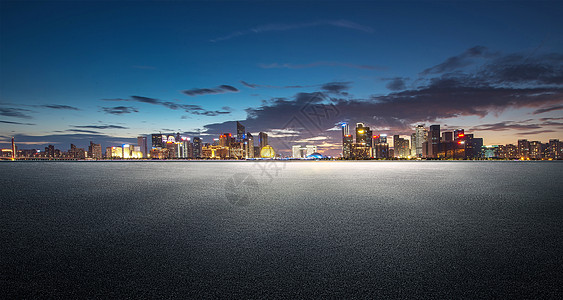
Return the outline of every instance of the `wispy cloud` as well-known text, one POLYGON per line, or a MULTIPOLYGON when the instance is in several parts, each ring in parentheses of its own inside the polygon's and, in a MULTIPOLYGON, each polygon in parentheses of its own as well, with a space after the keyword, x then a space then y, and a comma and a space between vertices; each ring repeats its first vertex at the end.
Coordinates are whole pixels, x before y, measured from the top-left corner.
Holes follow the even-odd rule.
POLYGON ((318 67, 327 66, 331 66, 352 68, 370 70, 386 70, 386 67, 380 66, 355 64, 339 62, 331 61, 318 61, 320 62, 315 62, 304 64, 297 64, 287 63, 279 64, 281 63, 259 64, 258 66, 265 69, 279 68, 292 69, 298 69, 318 67))
POLYGON ((37 107, 47 108, 61 110, 74 110, 78 111, 79 109, 75 107, 67 105, 49 104, 45 104, 47 105, 38 105, 37 107))
POLYGON ((322 85, 317 84, 315 85, 293 85, 281 86, 269 85, 261 84, 249 83, 244 81, 240 81, 244 86, 255 89, 256 88, 267 88, 282 89, 301 88, 317 87, 322 85))
POLYGON ((10 124, 17 125, 37 125, 35 124, 29 123, 25 123, 10 121, 0 120, 0 123, 10 124))
POLYGON ((228 35, 220 37, 210 40, 212 42, 216 42, 228 40, 238 37, 253 34, 257 34, 276 31, 282 31, 295 30, 305 28, 321 26, 330 26, 349 29, 369 33, 373 33, 374 29, 370 27, 350 21, 346 20, 327 20, 323 21, 319 21, 304 23, 282 24, 284 23, 271 24, 267 24, 254 27, 246 30, 236 31, 228 35))
POLYGON ((31 111, 27 109, 15 108, 6 107, 4 108, 0 108, 0 115, 10 117, 20 118, 27 119, 31 119, 32 117, 26 113, 31 111))
POLYGON ((181 91, 185 94, 189 96, 209 95, 210 94, 221 94, 225 93, 234 92, 235 93, 240 91, 236 88, 232 86, 228 85, 220 85, 220 86, 213 88, 197 88, 181 91))
POLYGON ((563 105, 557 105, 559 106, 554 106, 546 108, 539 109, 534 111, 533 114, 539 114, 556 110, 560 110, 563 109, 563 105))
POLYGON ((138 112, 138 110, 136 108, 127 106, 117 106, 115 107, 102 107, 102 109, 105 113, 117 115, 130 114, 128 113, 138 112))
POLYGON ((188 104, 184 104, 167 101, 163 101, 155 98, 146 97, 142 96, 130 96, 132 97, 129 99, 124 98, 104 99, 101 100, 108 101, 126 101, 144 103, 163 106, 173 110, 183 110, 188 113, 196 115, 213 116, 221 115, 226 114, 230 114, 231 112, 229 107, 223 107, 222 110, 207 110, 198 105, 188 104))
POLYGON ((70 127, 79 128, 83 128, 100 129, 128 129, 130 128, 118 125, 75 125, 70 127))

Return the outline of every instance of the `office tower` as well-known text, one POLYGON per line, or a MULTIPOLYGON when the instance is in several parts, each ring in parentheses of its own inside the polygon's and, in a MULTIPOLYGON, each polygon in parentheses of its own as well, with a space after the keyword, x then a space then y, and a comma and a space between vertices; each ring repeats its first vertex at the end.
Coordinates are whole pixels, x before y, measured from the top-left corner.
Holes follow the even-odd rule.
POLYGON ((231 145, 234 141, 232 137, 231 133, 223 133, 219 138, 219 146, 224 147, 231 147, 231 145))
POLYGON ((259 135, 259 145, 260 149, 268 145, 268 137, 267 133, 263 132, 260 132, 259 135))
POLYGON ((530 142, 525 139, 520 139, 522 140, 518 140, 518 155, 520 159, 529 159, 530 157, 530 142))
POLYGON ((423 152, 423 145, 427 140, 427 132, 423 125, 418 125, 415 129, 415 133, 412 134, 411 139, 411 155, 415 157, 422 157, 424 153, 423 152))
POLYGON ((202 142, 201 138, 197 137, 194 137, 193 140, 193 154, 194 158, 201 158, 202 156, 202 142))
POLYGON ((374 135, 372 138, 372 146, 371 144, 372 150, 371 157, 379 159, 385 159, 389 158, 389 146, 387 142, 387 137, 386 133, 381 135, 374 135))
POLYGON ((367 143, 371 141, 371 132, 369 128, 363 125, 365 124, 361 123, 357 123, 356 126, 356 143, 366 146, 366 145, 371 147, 371 143, 367 143))
POLYGON ((409 144, 409 140, 402 138, 398 135, 394 135, 393 139, 394 151, 394 157, 401 158, 407 158, 411 155, 410 153, 409 144))
POLYGON ((530 159, 541 160, 542 158, 542 146, 541 142, 537 141, 530 141, 529 144, 530 159))
POLYGON ((563 143, 561 142, 557 139, 550 139, 548 144, 547 153, 547 158, 550 159, 559 159, 563 158, 562 155, 563 153, 561 149, 562 149, 563 143))
POLYGON ((143 158, 147 158, 147 140, 146 136, 138 136, 137 139, 137 144, 140 148, 140 150, 143 156, 143 158))
POLYGON ((465 135, 464 133, 464 129, 457 129, 455 130, 454 131, 454 140, 456 141, 462 139, 464 139, 465 135))
POLYGON ((352 154, 353 136, 348 134, 349 135, 344 136, 343 141, 343 148, 342 157, 345 159, 350 159, 352 154))
POLYGON ((17 152, 16 154, 17 149, 16 148, 15 141, 14 137, 12 137, 11 146, 12 151, 11 158, 13 160, 15 160, 17 156, 17 152))
POLYGON ((349 158, 350 152, 350 148, 347 149, 346 146, 347 137, 350 136, 349 131, 349 124, 345 122, 344 121, 341 125, 342 133, 342 157, 345 158, 349 158))
POLYGON ((431 125, 428 134, 428 153, 427 157, 432 158, 438 158, 439 147, 440 141, 440 125, 431 125))
POLYGON ((252 134, 249 132, 247 132, 245 142, 245 152, 246 158, 254 158, 254 140, 252 134))
POLYGON ((102 159, 102 148, 100 144, 96 144, 91 141, 90 140, 90 144, 88 148, 88 157, 94 159, 102 159))
POLYGON ((453 137, 453 132, 443 132, 442 135, 442 141, 445 142, 452 142, 454 140, 453 137))
POLYGON ((342 132, 342 136, 343 138, 348 135, 350 134, 349 131, 349 124, 347 123, 343 123, 341 124, 342 132))
POLYGON ((159 134, 153 134, 151 135, 152 143, 152 148, 163 148, 164 146, 163 140, 164 140, 165 135, 159 134))
POLYGON ((244 141, 245 137, 245 126, 244 126, 240 123, 238 121, 236 122, 237 128, 237 141, 241 142, 244 141))
POLYGON ((82 148, 78 148, 73 144, 71 144, 71 146, 68 152, 68 154, 70 158, 81 159, 85 159, 86 155, 85 150, 82 148))

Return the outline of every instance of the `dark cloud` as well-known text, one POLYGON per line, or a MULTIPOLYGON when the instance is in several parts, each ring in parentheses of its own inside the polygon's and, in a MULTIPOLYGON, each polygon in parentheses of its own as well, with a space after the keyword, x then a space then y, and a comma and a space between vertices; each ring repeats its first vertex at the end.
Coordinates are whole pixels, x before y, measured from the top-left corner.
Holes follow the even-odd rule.
POLYGON ((558 110, 559 110, 563 109, 563 105, 559 105, 557 106, 556 106, 540 109, 534 111, 533 114, 539 114, 551 111, 558 110))
POLYGON ((406 78, 398 77, 394 77, 396 78, 391 78, 385 79, 385 78, 382 80, 389 80, 389 82, 386 86, 389 90, 393 91, 397 91, 406 89, 406 81, 405 83, 406 78))
POLYGON ((135 112, 139 112, 138 111, 137 109, 133 107, 123 106, 118 106, 114 107, 102 107, 102 109, 105 113, 117 115, 127 114, 135 112))
POLYGON ((546 133, 555 132, 557 131, 546 129, 548 130, 540 130, 524 132, 520 132, 517 134, 522 135, 532 135, 546 133))
POLYGON ((555 53, 533 56, 528 56, 521 54, 511 54, 503 56, 493 60, 484 66, 482 71, 478 75, 491 84, 534 84, 557 85, 563 84, 563 54, 555 53))
POLYGON ((265 85, 261 84, 257 84, 249 83, 244 81, 240 81, 241 83, 242 84, 250 88, 254 88, 252 89, 259 88, 270 88, 281 89, 298 88, 302 88, 317 87, 320 85, 295 85, 281 86, 265 85))
POLYGON ((37 124, 27 123, 16 122, 10 121, 0 120, 0 123, 10 124, 19 125, 35 125, 37 124))
POLYGON ((78 111, 79 109, 75 107, 67 105, 49 104, 45 104, 47 105, 40 105, 40 107, 48 108, 52 109, 63 110, 74 110, 78 111))
POLYGON ((181 91, 185 94, 189 96, 207 95, 210 94, 221 94, 231 92, 238 92, 240 91, 236 88, 232 86, 228 85, 221 85, 215 88, 199 88, 181 91))
POLYGON ((118 125, 76 125, 71 127, 78 128, 83 128, 100 129, 128 129, 130 128, 118 125))
POLYGON ((373 70, 386 70, 386 67, 369 65, 362 65, 346 63, 330 61, 321 61, 305 64, 299 64, 285 63, 281 64, 277 63, 265 64, 259 64, 259 67, 266 69, 279 68, 294 69, 313 68, 313 67, 330 66, 345 67, 358 69, 373 70))
POLYGON ((437 65, 427 69, 421 72, 421 75, 437 74, 454 71, 454 70, 465 67, 473 63, 473 58, 484 57, 491 57, 495 54, 489 52, 487 48, 482 46, 475 46, 465 51, 461 54, 449 58, 445 61, 437 65))
POLYGON ((470 128, 471 131, 496 131, 517 130, 523 130, 540 129, 543 127, 539 124, 522 124, 521 122, 511 121, 506 121, 502 122, 488 124, 484 124, 470 128))
POLYGON ((212 111, 203 109, 200 105, 182 104, 168 101, 164 101, 154 98, 145 97, 141 96, 131 96, 130 99, 117 98, 111 99, 102 99, 108 101, 125 101, 145 103, 156 105, 160 105, 168 108, 174 110, 183 110, 188 113, 196 115, 215 116, 223 114, 227 114, 231 113, 230 110, 218 110, 212 111))
POLYGON ((327 83, 321 86, 321 89, 326 92, 329 93, 339 94, 349 89, 350 87, 350 82, 330 82, 332 83, 327 83))
POLYGON ((27 119, 31 119, 32 117, 26 114, 26 113, 31 111, 27 109, 15 108, 11 108, 7 107, 5 108, 0 108, 0 115, 5 116, 19 118, 27 119))
POLYGON ((236 31, 228 35, 210 40, 211 42, 215 42, 227 40, 234 38, 251 34, 255 34, 276 31, 282 31, 293 30, 311 27, 321 26, 325 26, 327 25, 337 27, 344 28, 371 33, 374 31, 373 28, 350 21, 346 20, 327 20, 323 21, 317 21, 305 23, 281 24, 270 24, 262 25, 246 30, 236 31))
POLYGON ((66 131, 70 132, 85 133, 97 134, 101 134, 101 132, 89 130, 77 129, 70 129, 66 131))

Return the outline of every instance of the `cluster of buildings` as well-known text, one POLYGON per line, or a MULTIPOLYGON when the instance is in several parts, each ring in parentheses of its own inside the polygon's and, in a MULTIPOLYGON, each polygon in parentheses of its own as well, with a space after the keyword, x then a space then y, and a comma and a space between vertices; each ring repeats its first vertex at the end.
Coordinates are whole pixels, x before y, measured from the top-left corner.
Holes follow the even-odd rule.
MULTIPOLYGON (((355 138, 350 132, 349 123, 342 123, 342 159, 360 160, 369 159, 451 159, 466 160, 483 159, 554 160, 563 159, 563 143, 556 139, 552 139, 547 143, 522 139, 515 144, 483 146, 483 138, 477 138, 472 134, 465 133, 463 129, 442 132, 439 125, 432 125, 427 128, 423 125, 416 126, 410 136, 393 135, 389 144, 387 134, 374 134, 370 128, 363 123, 357 123, 355 129, 355 138)), ((104 159, 242 159, 275 158, 277 154, 268 143, 268 133, 259 132, 256 146, 253 136, 240 122, 236 122, 236 137, 229 133, 223 133, 211 143, 204 143, 200 137, 189 138, 180 134, 151 134, 149 145, 146 136, 138 136, 136 145, 126 144, 120 146, 106 147, 104 153, 101 145, 91 142, 87 149, 79 148, 71 143, 69 151, 62 151, 49 144, 43 151, 35 149, 17 149, 13 139, 11 149, 1 149, 0 158, 5 159, 67 159, 74 160, 91 159, 95 160, 104 159)), ((317 147, 313 145, 293 145, 291 151, 291 159, 319 159, 325 157, 317 152, 317 147)))
POLYGON ((518 145, 501 145, 483 146, 483 138, 477 138, 472 134, 468 134, 462 129, 441 132, 440 125, 431 125, 428 129, 422 125, 417 125, 410 138, 394 134, 391 148, 386 134, 374 135, 372 130, 363 123, 357 123, 355 129, 355 141, 348 123, 342 123, 342 159, 456 159, 460 160, 489 159, 518 159, 522 160, 563 159, 563 143, 556 139, 551 139, 548 144, 537 141, 518 140, 518 145))
POLYGON ((239 122, 237 122, 237 133, 235 137, 230 133, 223 133, 211 143, 204 143, 200 137, 194 137, 193 140, 188 137, 181 136, 179 133, 175 134, 152 134, 151 137, 152 146, 148 157, 155 159, 173 159, 177 158, 188 159, 243 159, 266 158, 275 158, 275 151, 268 143, 268 135, 264 132, 260 132, 258 136, 258 145, 255 146, 255 140, 253 135, 249 132, 245 132, 245 127, 239 122))
MULTIPOLYGON (((154 159, 240 159, 275 158, 275 151, 268 143, 268 134, 264 132, 259 133, 256 147, 253 135, 245 131, 245 127, 238 121, 236 137, 229 133, 222 134, 211 143, 204 143, 200 137, 189 138, 178 133, 174 134, 152 134, 149 146, 146 136, 138 136, 136 145, 126 144, 120 146, 106 147, 103 154, 101 145, 91 142, 87 149, 79 148, 72 144, 67 152, 56 149, 54 145, 50 145, 43 151, 35 149, 18 150, 12 140, 12 149, 2 149, 2 158, 21 159, 68 159, 72 160, 93 159, 143 159, 147 158, 154 159)), ((307 154, 310 154, 308 149, 307 154)))

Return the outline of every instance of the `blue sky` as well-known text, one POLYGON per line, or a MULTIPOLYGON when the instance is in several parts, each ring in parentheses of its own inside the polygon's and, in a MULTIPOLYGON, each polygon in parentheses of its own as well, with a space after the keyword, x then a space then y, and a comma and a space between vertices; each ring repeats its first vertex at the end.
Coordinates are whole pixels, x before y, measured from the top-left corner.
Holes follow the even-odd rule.
POLYGON ((18 2, 2 1, 0 9, 0 141, 3 148, 11 135, 26 147, 44 147, 46 143, 55 143, 65 150, 72 141, 83 147, 90 139, 109 147, 113 143, 129 142, 137 135, 180 130, 190 136, 201 135, 208 141, 221 131, 235 132, 232 121, 242 121, 250 132, 266 131, 292 142, 314 142, 329 151, 337 149, 338 135, 331 129, 338 121, 365 122, 379 132, 407 134, 414 123, 439 123, 446 127, 463 127, 484 138, 486 144, 513 143, 520 137, 545 141, 550 138, 563 139, 562 109, 563 101, 563 21, 559 18, 563 4, 556 2, 475 2, 469 1, 329 2, 18 2), (322 124, 301 124, 301 128, 287 126, 294 115, 309 123, 302 109, 317 91, 320 95, 313 103, 336 108, 337 114, 327 117, 322 124))

